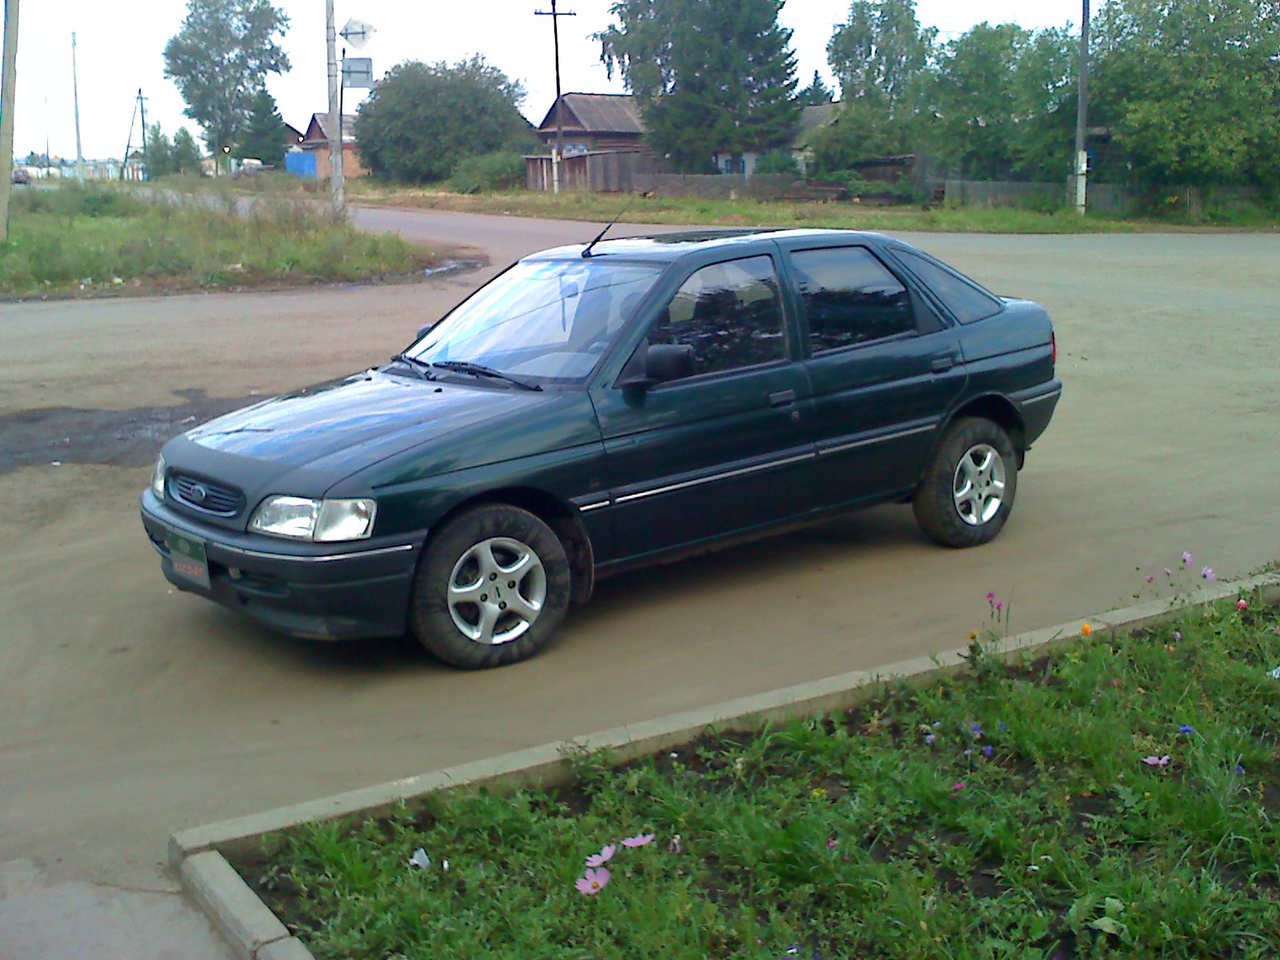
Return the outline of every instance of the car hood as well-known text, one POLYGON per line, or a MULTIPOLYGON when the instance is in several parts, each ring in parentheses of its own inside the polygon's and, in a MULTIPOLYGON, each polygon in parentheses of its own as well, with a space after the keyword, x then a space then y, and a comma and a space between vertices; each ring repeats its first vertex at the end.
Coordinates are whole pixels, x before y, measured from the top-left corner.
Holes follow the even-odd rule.
MULTIPOLYGON (((371 370, 363 374, 310 387, 227 414, 171 440, 162 449, 169 470, 242 490, 245 511, 273 492, 319 498, 340 481, 386 459, 415 448, 429 450, 441 471, 476 464, 501 456, 502 451, 481 441, 492 434, 495 424, 521 424, 543 418, 542 408, 559 406, 565 400, 554 392, 530 392, 444 381, 428 381, 371 370)), ((243 527, 246 512, 234 517, 207 520, 216 524, 243 527)))

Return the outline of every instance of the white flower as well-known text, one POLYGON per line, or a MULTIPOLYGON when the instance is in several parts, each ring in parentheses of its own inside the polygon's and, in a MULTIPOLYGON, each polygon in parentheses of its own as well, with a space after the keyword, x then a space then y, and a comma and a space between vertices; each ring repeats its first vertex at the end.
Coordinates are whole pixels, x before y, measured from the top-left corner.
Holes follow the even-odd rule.
POLYGON ((417 867, 424 870, 430 867, 431 863, 430 859, 423 848, 419 848, 414 851, 412 856, 408 862, 410 866, 417 867))

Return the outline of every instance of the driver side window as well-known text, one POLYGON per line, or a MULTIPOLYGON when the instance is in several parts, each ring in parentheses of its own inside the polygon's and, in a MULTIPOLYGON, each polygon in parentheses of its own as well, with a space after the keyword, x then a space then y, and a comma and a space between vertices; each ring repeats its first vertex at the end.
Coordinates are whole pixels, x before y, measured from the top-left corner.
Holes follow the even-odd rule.
POLYGON ((714 264, 701 268, 688 278, 650 329, 647 338, 647 344, 681 344, 693 347, 695 375, 737 369, 783 359, 787 356, 778 280, 772 259, 766 255, 714 264))

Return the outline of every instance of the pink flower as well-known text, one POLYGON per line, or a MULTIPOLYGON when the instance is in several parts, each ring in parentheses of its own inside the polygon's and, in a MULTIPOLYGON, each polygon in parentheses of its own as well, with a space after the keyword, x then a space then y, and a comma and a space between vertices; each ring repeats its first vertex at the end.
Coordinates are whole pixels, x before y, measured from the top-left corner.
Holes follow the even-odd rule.
POLYGON ((838 840, 833 837, 827 840, 827 846, 829 850, 835 850, 838 844, 838 840))
POLYGON ((624 847, 629 848, 635 848, 647 845, 655 839, 655 834, 650 833, 648 834, 641 834, 631 837, 624 838, 621 842, 624 847))
POLYGON ((956 781, 951 788, 953 793, 958 793, 962 791, 966 788, 964 782, 960 781, 956 781))
POLYGON ((996 601, 994 607, 996 612, 998 613, 1002 610, 1003 606, 1002 601, 996 601))
POLYGON ((1163 572, 1167 578, 1172 576, 1172 572, 1170 568, 1164 568, 1163 572))
POLYGON ((1179 629, 1173 632, 1173 638, 1176 642, 1182 640, 1182 635, 1179 629))
POLYGON ((1182 562, 1186 565, 1190 565, 1193 561, 1194 558, 1190 552, 1184 550, 1182 554, 1182 562))
POLYGON ((1148 766, 1159 767, 1164 767, 1168 765, 1171 759, 1170 755, 1157 756, 1153 755, 1142 758, 1142 762, 1148 766))
POLYGON ((1248 610, 1249 608, 1247 601, 1242 598, 1237 600, 1236 605, 1237 610, 1243 612, 1248 610))
POLYGON ((578 878, 575 884, 577 890, 584 895, 592 896, 600 892, 610 881, 610 872, 605 868, 586 870, 584 876, 578 878))
POLYGON ((1201 576, 1206 580, 1211 582, 1215 580, 1216 576, 1212 568, 1206 565, 1207 566, 1202 567, 1201 576))
POLYGON ((592 854, 586 858, 586 866, 591 867, 601 867, 613 857, 616 851, 616 845, 609 844, 604 846, 598 854, 592 854))
POLYGON ((996 600, 996 596, 993 591, 986 594, 986 599, 988 603, 994 603, 996 600))
POLYGON ((1147 575, 1145 578, 1146 583, 1150 584, 1151 583, 1152 583, 1154 579, 1154 575, 1147 575))

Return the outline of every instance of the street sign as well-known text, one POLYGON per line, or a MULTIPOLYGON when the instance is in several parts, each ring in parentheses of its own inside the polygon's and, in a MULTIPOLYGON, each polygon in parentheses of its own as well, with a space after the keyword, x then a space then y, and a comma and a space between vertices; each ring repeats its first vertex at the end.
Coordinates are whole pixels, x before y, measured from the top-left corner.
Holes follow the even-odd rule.
POLYGON ((342 82, 344 87, 351 88, 370 88, 374 86, 372 58, 344 58, 342 62, 342 82))
POLYGON ((358 20, 350 19, 340 31, 340 35, 354 48, 359 49, 368 41, 374 32, 374 28, 370 25, 358 20))

